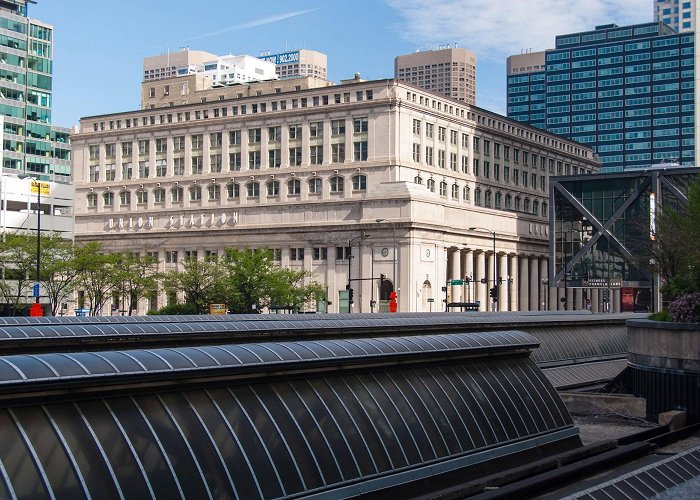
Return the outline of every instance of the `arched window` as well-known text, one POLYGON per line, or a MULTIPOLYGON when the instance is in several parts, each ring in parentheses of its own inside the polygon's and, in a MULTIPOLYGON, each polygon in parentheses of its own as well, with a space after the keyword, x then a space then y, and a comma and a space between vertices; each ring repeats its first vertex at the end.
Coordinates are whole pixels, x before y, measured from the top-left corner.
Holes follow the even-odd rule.
POLYGON ((475 191, 475 204, 477 205, 481 205, 481 189, 479 188, 478 187, 475 191))
POLYGON ((340 193, 344 191, 344 178, 336 175, 329 179, 330 189, 331 193, 340 193))
POLYGON ((532 204, 532 213, 536 215, 539 215, 539 203, 536 199, 532 204))
POLYGON ((463 200, 468 202, 469 200, 470 202, 470 190, 469 186, 465 186, 463 189, 463 200))
POLYGON ((252 181, 247 183, 246 187, 247 193, 248 198, 252 198, 259 197, 260 193, 260 186, 259 182, 255 181, 252 181))
POLYGON ((427 180, 427 187, 429 191, 434 192, 435 192, 435 182, 433 178, 427 180))
POLYGON ((97 194, 93 193, 88 193, 87 196, 87 204, 88 208, 95 208, 97 205, 97 194))
POLYGON ((440 196, 446 197, 447 195, 447 182, 443 181, 441 181, 439 187, 439 192, 440 196))
POLYGON ((137 204, 142 205, 147 204, 148 200, 148 191, 144 190, 145 189, 141 189, 136 192, 137 202, 137 204))
POLYGON ((157 203, 164 203, 165 199, 166 193, 164 188, 155 188, 153 192, 154 198, 154 202, 157 203))
POLYGON ((414 182, 417 184, 421 185, 423 184, 423 180, 421 176, 419 175, 415 177, 414 178, 414 182))
POLYGON ((459 198, 459 185, 455 183, 455 184, 452 185, 452 190, 451 194, 453 199, 458 200, 459 198))
POLYGON ((292 196, 296 195, 300 195, 301 189, 301 181, 298 179, 291 179, 287 184, 288 191, 288 195, 292 196))
POLYGON ((495 196, 495 208, 496 208, 500 209, 502 204, 502 196, 500 192, 497 192, 495 196))
POLYGON ((221 192, 220 185, 218 184, 212 184, 207 187, 208 194, 208 198, 211 202, 212 201, 220 200, 221 196, 221 192))
POLYGON ((512 196, 509 194, 508 193, 505 197, 505 209, 509 209, 508 210, 512 208, 512 196))
POLYGON ((114 193, 110 191, 106 191, 108 192, 103 193, 103 198, 104 206, 108 206, 110 207, 114 205, 114 193))
POLYGON ((544 217, 547 217, 548 215, 548 206, 547 202, 543 202, 542 204, 541 211, 542 213, 540 214, 544 217))
POLYGON ((490 190, 486 190, 485 192, 484 201, 484 205, 487 207, 491 207, 492 196, 492 192, 490 190))
POLYGON ((171 189, 171 201, 175 203, 180 202, 182 202, 184 198, 184 191, 182 187, 176 186, 171 189))
POLYGON ((311 194, 321 194, 322 192, 322 180, 323 179, 315 177, 317 178, 312 178, 308 180, 309 192, 311 194))
POLYGON ((366 175, 362 174, 357 174, 353 176, 352 177, 353 190, 355 191, 366 191, 366 179, 367 181, 366 175))
POLYGON ((197 185, 195 185, 189 188, 190 200, 193 201, 200 201, 202 198, 202 191, 201 186, 197 185))
POLYGON ((238 198, 240 195, 240 185, 237 183, 233 182, 229 182, 226 187, 227 189, 227 194, 228 198, 238 198))
POLYGON ((280 186, 280 182, 277 180, 271 180, 266 183, 266 186, 267 196, 272 197, 274 197, 279 196, 280 186))
POLYGON ((522 210, 521 209, 521 198, 517 196, 515 198, 515 202, 514 209, 518 211, 522 210))
POLYGON ((529 199, 530 198, 525 198, 524 202, 524 206, 523 208, 524 212, 525 212, 529 213, 531 209, 531 203, 529 199))
POLYGON ((120 203, 121 206, 129 206, 131 202, 131 195, 130 191, 128 191, 124 190, 119 193, 120 203))

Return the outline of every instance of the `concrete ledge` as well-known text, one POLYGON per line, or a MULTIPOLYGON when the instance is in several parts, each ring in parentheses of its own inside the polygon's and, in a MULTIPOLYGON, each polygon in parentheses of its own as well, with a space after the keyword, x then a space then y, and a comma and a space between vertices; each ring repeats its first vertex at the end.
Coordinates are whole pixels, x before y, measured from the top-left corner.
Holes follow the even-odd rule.
POLYGON ((624 394, 593 394, 566 392, 560 392, 559 395, 570 413, 578 415, 591 415, 608 414, 612 413, 625 416, 646 418, 646 399, 624 394))
POLYGON ((627 337, 629 358, 630 363, 640 364, 641 359, 646 366, 657 368, 666 369, 670 368, 696 372, 700 371, 700 324, 675 323, 646 320, 626 320, 628 333, 627 337))

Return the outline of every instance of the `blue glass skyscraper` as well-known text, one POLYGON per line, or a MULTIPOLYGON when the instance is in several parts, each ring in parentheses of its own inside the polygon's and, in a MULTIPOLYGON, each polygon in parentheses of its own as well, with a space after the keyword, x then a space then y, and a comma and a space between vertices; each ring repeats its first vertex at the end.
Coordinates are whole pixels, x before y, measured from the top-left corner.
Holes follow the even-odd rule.
POLYGON ((509 72, 508 87, 508 116, 575 140, 594 149, 599 155, 604 172, 671 162, 695 164, 694 32, 679 33, 661 22, 622 27, 613 24, 596 27, 593 31, 556 36, 556 48, 544 52, 544 70, 509 72), (542 82, 544 86, 544 102, 542 98, 542 82))

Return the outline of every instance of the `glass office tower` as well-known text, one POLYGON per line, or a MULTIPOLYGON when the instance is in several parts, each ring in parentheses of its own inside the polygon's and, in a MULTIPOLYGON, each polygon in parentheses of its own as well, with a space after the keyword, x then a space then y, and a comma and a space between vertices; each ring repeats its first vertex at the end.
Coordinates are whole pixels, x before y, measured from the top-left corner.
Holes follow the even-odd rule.
POLYGON ((66 182, 70 181, 70 158, 69 129, 51 126, 53 43, 53 26, 28 18, 28 5, 36 2, 21 0, 0 0, 0 119, 2 123, 2 142, 3 146, 2 165, 4 173, 26 173, 47 180, 66 182))
MULTIPOLYGON (((556 36, 556 48, 545 51, 544 94, 545 129, 593 148, 599 155, 603 173, 664 163, 695 164, 694 115, 694 33, 679 33, 661 22, 655 22, 623 27, 612 25, 597 26, 593 31, 556 36)), ((523 95, 523 87, 517 94, 514 89, 525 85, 510 82, 515 79, 534 75, 510 75, 508 89, 509 117, 543 126, 538 112, 517 108, 510 98, 523 95)), ((528 83, 529 106, 533 106, 532 93, 542 94, 542 90, 532 91, 533 82, 528 83)))

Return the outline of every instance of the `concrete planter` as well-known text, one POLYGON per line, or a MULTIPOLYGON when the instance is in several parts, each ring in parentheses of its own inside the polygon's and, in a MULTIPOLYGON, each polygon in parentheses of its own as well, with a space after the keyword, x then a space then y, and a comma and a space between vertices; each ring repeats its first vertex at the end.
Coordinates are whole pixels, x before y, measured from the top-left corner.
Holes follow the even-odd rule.
POLYGON ((626 321, 628 336, 628 362, 630 369, 632 394, 647 399, 647 418, 656 420, 658 414, 670 410, 682 410, 687 412, 688 423, 700 421, 700 323, 688 324, 635 319, 626 321))

